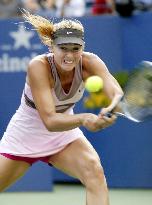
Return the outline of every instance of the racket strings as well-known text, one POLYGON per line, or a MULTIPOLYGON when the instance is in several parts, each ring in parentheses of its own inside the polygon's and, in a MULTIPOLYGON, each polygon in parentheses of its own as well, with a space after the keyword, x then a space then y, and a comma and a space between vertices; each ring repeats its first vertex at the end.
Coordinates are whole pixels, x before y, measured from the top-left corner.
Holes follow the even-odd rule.
POLYGON ((130 74, 129 80, 125 89, 124 96, 124 100, 122 106, 123 111, 127 117, 128 118, 132 120, 137 122, 144 121, 149 118, 152 117, 152 65, 148 67, 143 67, 134 71, 131 75, 130 74))
POLYGON ((141 70, 135 72, 130 78, 127 86, 125 90, 125 97, 127 101, 127 103, 133 106, 142 107, 152 106, 152 69, 145 69, 141 70))

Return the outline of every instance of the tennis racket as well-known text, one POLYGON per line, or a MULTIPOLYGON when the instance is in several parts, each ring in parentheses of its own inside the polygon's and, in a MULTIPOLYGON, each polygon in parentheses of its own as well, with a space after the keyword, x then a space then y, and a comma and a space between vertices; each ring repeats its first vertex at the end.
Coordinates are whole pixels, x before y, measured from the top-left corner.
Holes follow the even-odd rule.
POLYGON ((106 113, 109 118, 113 112, 114 113, 118 116, 122 116, 127 118, 135 122, 141 122, 149 120, 152 120, 152 62, 148 61, 142 61, 139 65, 137 69, 136 67, 134 71, 131 75, 124 90, 124 96, 123 98, 118 105, 118 107, 120 107, 121 112, 112 110, 111 113, 106 113))

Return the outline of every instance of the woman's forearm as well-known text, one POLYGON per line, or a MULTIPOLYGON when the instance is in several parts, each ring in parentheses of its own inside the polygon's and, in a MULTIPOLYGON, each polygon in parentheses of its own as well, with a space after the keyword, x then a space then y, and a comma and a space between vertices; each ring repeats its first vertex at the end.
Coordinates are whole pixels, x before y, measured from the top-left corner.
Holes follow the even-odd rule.
POLYGON ((55 113, 52 115, 47 117, 47 118, 44 122, 45 125, 48 130, 53 132, 57 132, 70 130, 80 126, 82 126, 83 122, 83 119, 85 114, 76 114, 72 115, 61 113, 55 113))

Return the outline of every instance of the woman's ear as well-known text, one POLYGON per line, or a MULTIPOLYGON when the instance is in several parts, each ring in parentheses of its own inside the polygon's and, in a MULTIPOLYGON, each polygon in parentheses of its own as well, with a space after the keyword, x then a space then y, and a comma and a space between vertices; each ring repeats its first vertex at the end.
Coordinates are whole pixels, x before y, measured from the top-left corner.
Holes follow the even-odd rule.
POLYGON ((48 51, 52 53, 53 51, 53 45, 52 45, 48 48, 50 50, 48 51))

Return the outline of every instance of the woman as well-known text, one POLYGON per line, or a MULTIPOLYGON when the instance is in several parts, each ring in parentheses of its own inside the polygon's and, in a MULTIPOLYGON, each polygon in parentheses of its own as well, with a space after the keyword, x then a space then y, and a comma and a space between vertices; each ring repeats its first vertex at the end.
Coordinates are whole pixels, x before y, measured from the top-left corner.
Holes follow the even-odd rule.
POLYGON ((116 107, 123 94, 121 89, 117 82, 112 76, 101 59, 95 55, 83 51, 84 47, 84 32, 82 24, 75 20, 63 20, 59 23, 55 24, 39 16, 32 15, 26 12, 24 18, 34 26, 38 33, 44 44, 49 46, 51 53, 38 56, 31 60, 28 67, 27 76, 20 107, 12 118, 2 139, 0 145, 0 190, 2 191, 24 174, 33 163, 39 160, 49 163, 70 175, 79 179, 86 188, 87 194, 87 205, 108 205, 108 193, 107 186, 103 170, 98 155, 78 127, 83 126, 91 131, 97 131, 113 124, 116 118, 113 114, 111 118, 105 117, 105 113, 110 111, 116 107), (111 104, 101 112, 98 116, 90 113, 73 114, 73 107, 75 103, 79 101, 83 94, 84 88, 84 80, 91 75, 96 75, 101 76, 104 82, 104 91, 111 100, 111 104))

